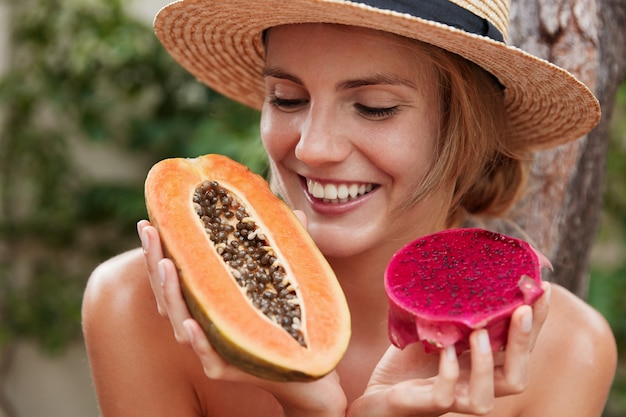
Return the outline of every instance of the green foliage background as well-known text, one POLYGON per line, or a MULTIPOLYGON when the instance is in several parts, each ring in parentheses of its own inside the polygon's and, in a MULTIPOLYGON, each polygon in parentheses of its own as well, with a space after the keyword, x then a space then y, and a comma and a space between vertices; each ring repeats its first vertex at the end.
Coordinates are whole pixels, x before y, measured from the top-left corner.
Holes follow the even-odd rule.
POLYGON ((612 119, 611 138, 607 156, 606 179, 606 191, 603 214, 603 218, 598 236, 596 250, 599 254, 599 259, 592 263, 590 285, 588 301, 607 318, 617 339, 620 361, 612 391, 605 412, 605 417, 618 417, 626 415, 626 264, 626 82, 617 93, 615 111, 612 119), (607 252, 611 253, 608 259, 603 255, 607 252))
MULTIPOLYGON (((98 149, 114 149, 133 163, 136 172, 144 173, 159 159, 176 156, 191 157, 206 153, 227 154, 265 175, 267 162, 258 139, 258 114, 234 103, 201 86, 164 53, 150 27, 128 16, 121 0, 0 0, 10 13, 10 58, 7 72, 0 81, 0 347, 25 339, 35 340, 46 352, 55 353, 80 337, 80 302, 89 272, 104 259, 138 244, 134 224, 146 215, 143 197, 143 176, 100 177, 84 169, 98 160, 98 149)), ((623 354, 626 346, 626 304, 621 300, 626 290, 626 264, 623 244, 626 231, 626 88, 621 88, 608 163, 605 218, 599 240, 616 245, 621 256, 611 266, 593 266, 589 301, 607 317, 614 329, 623 354)), ((621 366, 605 416, 620 416, 626 409, 626 376, 621 366)))
POLYGON ((120 0, 24 0, 17 2, 5 0, 10 14, 10 58, 8 72, 0 82, 0 316, 0 343, 7 344, 21 338, 34 339, 48 351, 55 352, 80 335, 80 305, 83 288, 90 271, 104 259, 138 244, 134 223, 146 216, 143 195, 143 175, 116 180, 90 175, 86 167, 97 162, 99 156, 89 149, 115 148, 137 166, 136 171, 146 173, 152 164, 163 158, 177 156, 185 157, 214 152, 229 155, 261 173, 265 171, 265 159, 258 137, 258 114, 223 98, 200 85, 164 52, 150 28, 127 15, 120 0), (76 148, 88 149, 77 156, 76 148))

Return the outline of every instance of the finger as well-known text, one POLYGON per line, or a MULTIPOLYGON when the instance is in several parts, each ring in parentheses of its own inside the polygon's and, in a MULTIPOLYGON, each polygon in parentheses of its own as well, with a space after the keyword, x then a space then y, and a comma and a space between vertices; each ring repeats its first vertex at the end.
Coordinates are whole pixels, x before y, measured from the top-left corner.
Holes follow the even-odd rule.
POLYGON ((387 411, 380 409, 374 414, 372 407, 367 407, 371 415, 395 415, 399 416, 414 415, 427 412, 440 414, 449 410, 454 405, 460 373, 460 368, 454 345, 441 350, 439 358, 438 373, 435 377, 424 379, 416 379, 403 381, 386 390, 386 401, 377 401, 372 405, 388 407, 387 411))
POLYGON ((457 354, 454 346, 449 346, 440 352, 439 372, 433 386, 432 393, 432 403, 435 408, 444 410, 449 408, 454 404, 456 392, 456 387, 460 374, 460 369, 457 354))
POLYGON ((145 228, 146 226, 150 226, 151 224, 148 220, 142 219, 137 222, 137 230, 140 237, 141 239, 141 233, 144 227, 145 228))
POLYGON ((546 281, 542 282, 542 286, 544 293, 535 303, 532 308, 533 310, 533 321, 530 342, 530 349, 533 349, 541 329, 544 323, 548 316, 551 292, 551 284, 546 281))
POLYGON ((158 267, 163 278, 163 290, 164 304, 168 314, 169 319, 173 328, 176 339, 181 343, 189 342, 189 335, 184 326, 183 322, 191 317, 188 309, 185 303, 181 292, 178 274, 173 262, 170 259, 164 258, 158 262, 158 267))
POLYGON ((160 315, 167 316, 167 312, 165 308, 162 286, 162 281, 163 277, 159 275, 158 263, 163 257, 163 252, 157 230, 146 220, 142 220, 137 224, 137 228, 142 244, 143 251, 151 287, 155 296, 158 311, 160 315))
POLYGON ((480 415, 485 414, 492 410, 494 398, 494 367, 493 357, 489 335, 485 329, 474 331, 470 336, 470 343, 471 369, 465 407, 469 412, 480 415))
POLYGON ((516 309, 511 317, 511 321, 506 348, 504 352, 504 365, 496 370, 496 395, 500 396, 517 394, 525 390, 528 385, 529 378, 531 343, 531 334, 533 326, 533 309, 529 306, 525 305, 516 309))
POLYGON ((196 321, 192 319, 186 319, 182 324, 187 337, 194 351, 200 360, 205 374, 208 378, 215 379, 223 378, 225 373, 228 368, 228 364, 222 358, 211 345, 202 329, 196 321))

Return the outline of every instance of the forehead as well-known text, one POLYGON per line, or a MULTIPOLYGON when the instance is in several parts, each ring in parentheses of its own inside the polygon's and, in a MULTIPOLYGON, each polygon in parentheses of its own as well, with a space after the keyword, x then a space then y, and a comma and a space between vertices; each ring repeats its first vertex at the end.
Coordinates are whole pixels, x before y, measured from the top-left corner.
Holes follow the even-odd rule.
POLYGON ((298 67, 316 68, 329 67, 344 71, 359 70, 365 73, 378 72, 395 72, 407 77, 414 77, 422 84, 424 75, 434 73, 431 57, 428 52, 430 46, 414 40, 390 33, 360 27, 319 23, 315 24, 292 24, 271 28, 266 35, 266 65, 291 65, 298 67))

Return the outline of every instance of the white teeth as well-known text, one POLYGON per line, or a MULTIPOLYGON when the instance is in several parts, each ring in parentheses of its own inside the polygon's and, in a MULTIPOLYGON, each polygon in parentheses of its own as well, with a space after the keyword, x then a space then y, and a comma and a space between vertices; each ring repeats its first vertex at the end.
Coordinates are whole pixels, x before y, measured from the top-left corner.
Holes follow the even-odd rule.
POLYGON ((337 197, 341 200, 347 199, 348 195, 349 195, 348 186, 344 184, 340 184, 337 188, 337 197))
POLYGON ((344 183, 340 184, 323 184, 313 180, 307 179, 307 184, 308 192, 315 198, 322 199, 331 203, 344 203, 369 192, 374 188, 373 184, 344 183))
POLYGON ((349 187, 349 193, 350 197, 354 198, 358 196, 359 187, 358 184, 351 184, 349 187))
POLYGON ((309 192, 316 198, 324 198, 324 187, 319 183, 308 180, 309 185, 308 188, 309 188, 309 192))
POLYGON ((324 198, 333 200, 337 198, 338 194, 337 187, 333 184, 326 184, 324 187, 324 198))

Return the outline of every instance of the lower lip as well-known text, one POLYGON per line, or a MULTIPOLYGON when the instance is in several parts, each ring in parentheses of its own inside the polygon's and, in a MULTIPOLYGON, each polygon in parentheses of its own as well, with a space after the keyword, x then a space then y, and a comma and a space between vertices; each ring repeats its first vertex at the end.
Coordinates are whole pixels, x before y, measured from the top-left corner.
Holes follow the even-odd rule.
POLYGON ((302 182, 303 186, 303 191, 311 207, 316 212, 328 216, 336 216, 341 215, 356 209, 369 200, 377 190, 377 188, 353 200, 348 201, 344 203, 331 203, 325 202, 321 199, 313 197, 308 191, 305 180, 302 182))

